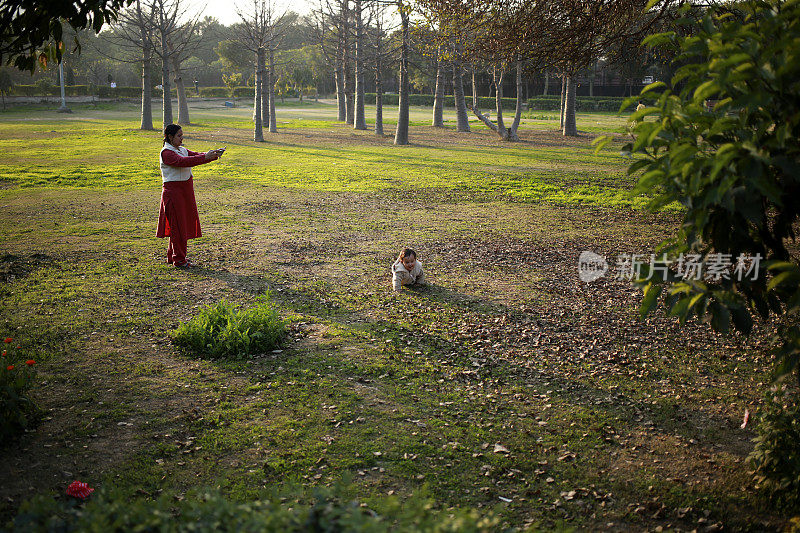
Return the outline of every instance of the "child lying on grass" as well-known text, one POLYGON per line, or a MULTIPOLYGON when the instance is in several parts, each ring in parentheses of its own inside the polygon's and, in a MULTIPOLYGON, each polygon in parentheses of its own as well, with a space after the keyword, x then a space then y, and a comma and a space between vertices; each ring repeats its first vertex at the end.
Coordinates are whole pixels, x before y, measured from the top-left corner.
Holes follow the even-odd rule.
POLYGON ((401 253, 391 268, 393 276, 392 282, 395 291, 400 291, 403 285, 427 286, 421 262, 417 260, 417 255, 415 251, 406 247, 401 253))

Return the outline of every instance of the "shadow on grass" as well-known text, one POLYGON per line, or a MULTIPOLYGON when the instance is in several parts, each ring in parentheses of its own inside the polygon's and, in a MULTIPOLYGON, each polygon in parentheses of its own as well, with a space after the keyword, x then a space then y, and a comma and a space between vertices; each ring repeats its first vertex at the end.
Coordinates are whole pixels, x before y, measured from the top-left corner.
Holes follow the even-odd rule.
MULTIPOLYGON (((541 358, 536 356, 536 350, 511 333, 506 340, 519 355, 512 358, 480 353, 470 343, 472 337, 461 338, 442 332, 428 332, 402 324, 396 320, 369 316, 365 311, 351 308, 336 289, 320 282, 305 286, 294 286, 291 280, 276 279, 273 273, 241 274, 201 266, 191 271, 196 275, 219 280, 236 290, 256 294, 270 291, 275 302, 285 309, 304 315, 313 321, 337 323, 345 328, 360 331, 352 340, 358 344, 361 338, 372 338, 380 346, 391 346, 402 362, 403 369, 388 380, 403 379, 403 375, 419 375, 419 359, 428 360, 423 366, 429 368, 449 367, 451 381, 478 384, 488 379, 499 385, 514 389, 552 392, 554 402, 588 412, 593 420, 616 421, 617 429, 634 434, 646 429, 645 424, 652 424, 651 429, 666 434, 677 434, 686 439, 698 439, 705 430, 730 431, 729 422, 707 412, 684 413, 679 405, 656 405, 638 398, 615 398, 613 392, 584 381, 579 374, 566 371, 557 365, 541 364, 541 358), (412 338, 417 355, 406 355, 404 343, 412 338)), ((442 308, 450 307, 479 315, 488 322, 502 315, 513 323, 525 316, 523 312, 484 298, 453 290, 443 285, 430 284, 426 286, 406 286, 397 297, 430 304, 442 308)), ((352 359, 346 366, 374 379, 383 371, 374 371, 352 359)), ((735 455, 741 455, 741 446, 733 441, 718 447, 735 455)), ((293 351, 290 347, 281 357, 290 357, 293 351)), ((369 304, 369 295, 360 296, 369 304)), ((345 360, 343 352, 339 357, 345 360)))

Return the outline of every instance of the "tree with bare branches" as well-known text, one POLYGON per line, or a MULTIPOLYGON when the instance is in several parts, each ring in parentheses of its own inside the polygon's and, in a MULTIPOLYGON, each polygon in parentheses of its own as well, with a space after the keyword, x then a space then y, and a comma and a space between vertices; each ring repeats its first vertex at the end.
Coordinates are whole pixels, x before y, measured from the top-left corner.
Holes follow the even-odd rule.
POLYGON ((575 74, 598 58, 614 43, 625 37, 645 36, 655 21, 679 0, 565 0, 558 2, 547 0, 416 0, 416 4, 429 19, 446 28, 458 28, 459 32, 467 32, 475 37, 464 44, 464 53, 468 56, 484 59, 493 63, 526 60, 538 69, 545 66, 557 69, 564 77, 564 112, 563 135, 577 135, 575 120, 575 74))
POLYGON ((241 46, 255 55, 254 63, 255 67, 254 116, 254 142, 264 142, 263 129, 263 119, 269 115, 269 111, 263 109, 264 101, 262 95, 265 87, 264 78, 266 74, 266 54, 267 42, 270 36, 270 25, 272 18, 272 4, 265 0, 253 0, 247 10, 237 8, 237 13, 242 21, 233 28, 237 41, 241 46))
POLYGON ((346 118, 346 99, 344 93, 344 80, 342 59, 343 55, 343 43, 340 12, 338 10, 339 0, 320 0, 319 6, 312 11, 312 16, 314 36, 327 62, 333 66, 338 112, 337 120, 344 122, 346 118))
POLYGON ((188 105, 186 103, 185 91, 180 74, 180 64, 184 53, 190 48, 199 20, 199 14, 187 20, 187 13, 180 0, 151 0, 154 28, 152 33, 153 41, 153 50, 161 61, 161 70, 163 93, 163 103, 162 114, 164 126, 173 123, 171 95, 170 68, 176 73, 176 86, 179 97, 179 123, 189 123, 188 105))
MULTIPOLYGON (((120 14, 117 23, 113 26, 107 37, 112 42, 124 53, 126 57, 114 56, 115 61, 127 61, 141 63, 141 85, 142 89, 140 130, 153 130, 151 82, 151 64, 154 55, 153 46, 154 12, 150 3, 141 0, 137 0, 134 4, 120 14)), ((98 50, 99 53, 107 57, 105 50, 98 50)))
POLYGON ((364 97, 364 49, 365 45, 363 17, 364 10, 363 9, 364 0, 354 0, 353 14, 355 26, 355 49, 354 66, 355 88, 354 123, 354 129, 361 130, 367 130, 365 118, 364 97))
POLYGON ((401 21, 400 69, 399 84, 398 118, 394 142, 395 145, 407 145, 409 141, 409 86, 408 69, 410 13, 410 6, 403 0, 397 0, 396 5, 401 21))

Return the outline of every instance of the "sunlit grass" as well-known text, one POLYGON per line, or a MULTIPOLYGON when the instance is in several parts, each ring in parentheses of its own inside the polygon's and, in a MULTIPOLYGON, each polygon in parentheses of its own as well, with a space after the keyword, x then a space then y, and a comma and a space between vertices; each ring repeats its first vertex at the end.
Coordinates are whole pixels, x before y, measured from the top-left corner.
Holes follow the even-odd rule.
MULTIPOLYGON (((229 149, 222 161, 194 169, 195 179, 210 180, 221 178, 243 180, 266 185, 325 191, 377 192, 383 190, 434 189, 460 191, 539 202, 642 207, 644 199, 630 197, 631 180, 625 176, 625 161, 615 150, 595 154, 588 142, 581 146, 499 142, 483 125, 474 132, 452 139, 452 128, 440 132, 427 124, 428 109, 416 108, 412 111, 412 146, 393 147, 391 135, 377 139, 371 131, 357 132, 335 120, 335 107, 318 103, 278 110, 279 134, 265 133, 266 143, 253 143, 250 108, 208 109, 205 101, 192 111, 193 124, 185 126, 186 146, 199 152, 223 145, 229 149), (444 144, 437 142, 438 134, 448 139, 444 144)), ((0 152, 0 180, 23 187, 149 188, 160 185, 157 155, 162 143, 159 132, 139 131, 135 105, 123 103, 118 111, 105 106, 77 108, 72 116, 60 115, 51 110, 10 111, 1 115, 0 152)), ((582 124, 591 124, 590 130, 612 131, 621 127, 625 118, 599 113, 583 116, 582 124)), ((554 128, 554 120, 526 120, 522 130, 554 128)), ((446 118, 455 119, 449 109, 446 118)))

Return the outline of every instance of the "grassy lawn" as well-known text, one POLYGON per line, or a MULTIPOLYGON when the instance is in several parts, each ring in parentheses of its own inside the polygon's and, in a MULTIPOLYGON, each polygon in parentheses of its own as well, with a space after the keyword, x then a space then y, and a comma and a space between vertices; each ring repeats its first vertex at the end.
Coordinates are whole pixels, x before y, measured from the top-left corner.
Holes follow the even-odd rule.
POLYGON ((646 253, 677 228, 676 213, 646 214, 642 197, 632 197, 619 142, 598 155, 590 144, 593 134, 624 132, 625 118, 607 114, 578 115, 579 138, 561 138, 555 113, 535 113, 523 123, 520 143, 504 143, 475 122, 472 134, 456 134, 452 114, 445 130, 429 127, 429 109, 413 109, 410 147, 335 122, 335 107, 321 104, 278 106, 279 134, 265 134, 267 143, 253 143, 249 109, 196 101, 183 143, 194 151, 228 146, 225 158, 194 170, 203 237, 189 242, 189 254, 202 268, 187 273, 165 264, 166 243, 154 237, 161 184, 158 169, 159 133, 139 131, 136 104, 75 105, 72 116, 33 106, 0 113, 0 336, 12 335, 40 364, 36 399, 47 412, 40 426, 3 450, 0 514, 9 519, 23 500, 38 494, 61 494, 74 478, 139 499, 171 494, 181 499, 197 487, 217 487, 233 500, 248 500, 270 487, 330 485, 344 479, 351 494, 378 511, 391 499, 427 493, 438 508, 467 507, 498 513, 508 526, 550 529, 771 529, 783 523, 754 493, 746 462, 754 432, 740 427, 745 410, 758 412, 771 364, 762 332, 749 338, 717 336, 701 323, 682 328, 660 314, 641 322, 637 317, 638 294, 627 282, 608 276, 587 286, 577 276, 577 255, 589 249, 614 260, 621 253, 646 253), (223 299, 249 305, 268 292, 291 329, 283 348, 245 362, 216 362, 180 355, 171 344, 169 333, 203 306, 223 299), (393 293, 388 268, 403 246, 417 248, 432 286, 393 293))

